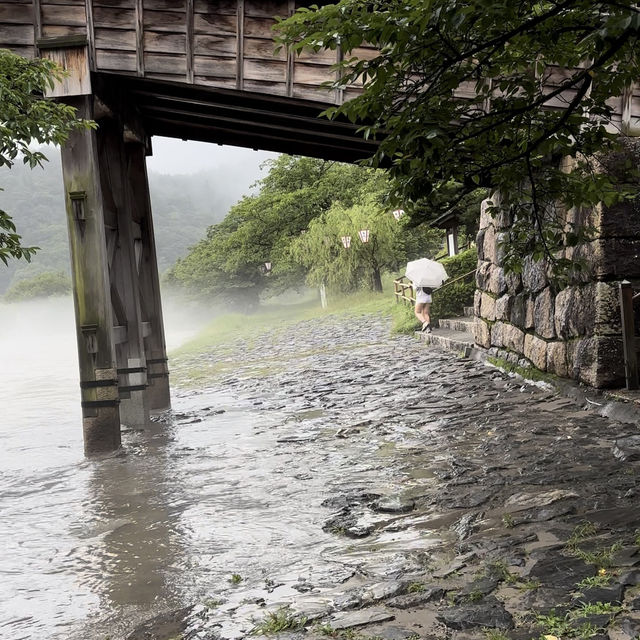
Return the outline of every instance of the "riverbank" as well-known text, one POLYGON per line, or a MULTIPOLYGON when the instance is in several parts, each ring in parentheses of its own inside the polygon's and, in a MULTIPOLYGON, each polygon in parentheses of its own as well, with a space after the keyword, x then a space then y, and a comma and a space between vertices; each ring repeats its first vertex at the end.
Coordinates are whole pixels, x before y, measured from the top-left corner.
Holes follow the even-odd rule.
MULTIPOLYGON (((287 304, 272 303, 258 307, 253 314, 230 313, 217 317, 196 336, 171 353, 172 386, 179 388, 201 388, 221 379, 228 374, 237 374, 260 378, 285 370, 289 363, 281 344, 288 341, 287 335, 296 336, 297 327, 311 326, 313 322, 325 320, 329 318, 346 320, 363 316, 388 318, 392 332, 410 333, 417 325, 415 321, 408 324, 404 308, 397 305, 388 294, 363 291, 355 294, 330 297, 328 309, 322 309, 314 297, 287 304)), ((309 348, 300 340, 296 339, 290 353, 295 361, 298 355, 305 357, 320 349, 332 349, 331 343, 317 345, 313 339, 308 342, 309 348)), ((344 345, 339 344, 336 348, 343 349, 344 345)))
MULTIPOLYGON (((261 466, 249 465, 248 474, 260 469, 266 483, 279 478, 273 498, 309 505, 300 511, 300 519, 315 530, 302 561, 285 546, 281 547, 282 566, 230 574, 228 584, 211 584, 209 597, 165 619, 155 620, 130 635, 129 639, 226 638, 278 634, 344 638, 507 639, 554 638, 635 638, 640 632, 640 580, 638 488, 640 441, 635 425, 617 423, 552 392, 514 379, 486 365, 427 348, 410 337, 389 335, 389 320, 370 313, 342 313, 303 318, 293 316, 273 331, 246 331, 246 335, 185 348, 171 364, 192 403, 212 389, 254 402, 261 414, 281 417, 271 424, 261 466)), ((165 418, 177 430, 196 421, 216 426, 211 407, 165 418)))

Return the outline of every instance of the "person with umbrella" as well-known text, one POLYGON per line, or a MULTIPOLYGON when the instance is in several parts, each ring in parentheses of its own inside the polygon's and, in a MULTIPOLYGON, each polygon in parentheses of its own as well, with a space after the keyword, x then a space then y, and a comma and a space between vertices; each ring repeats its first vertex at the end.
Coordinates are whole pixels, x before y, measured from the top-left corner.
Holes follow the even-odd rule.
POLYGON ((407 263, 405 274, 411 281, 415 292, 415 297, 416 301, 414 309, 414 313, 416 317, 422 324, 421 330, 428 333, 431 333, 430 314, 430 308, 432 301, 432 295, 433 289, 441 286, 444 281, 449 278, 446 271, 441 263, 424 258, 407 263))
POLYGON ((416 317, 421 323, 421 331, 428 333, 432 331, 430 323, 430 308, 432 301, 432 289, 428 287, 417 286, 416 283, 412 283, 414 288, 416 301, 414 309, 414 313, 416 317))

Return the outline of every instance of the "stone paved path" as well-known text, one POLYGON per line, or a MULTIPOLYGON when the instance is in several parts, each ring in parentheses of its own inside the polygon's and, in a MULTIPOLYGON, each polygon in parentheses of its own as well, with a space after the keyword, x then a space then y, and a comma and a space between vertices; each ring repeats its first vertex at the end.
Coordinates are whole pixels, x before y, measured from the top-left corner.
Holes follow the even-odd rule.
POLYGON ((293 451, 302 465, 307 458, 316 466, 320 453, 328 465, 342 455, 340 477, 326 486, 324 530, 336 541, 334 553, 326 557, 339 569, 298 578, 292 589, 265 588, 214 606, 199 605, 139 629, 130 638, 164 638, 180 627, 184 639, 243 637, 250 632, 267 635, 276 630, 288 637, 471 639, 590 638, 617 640, 640 637, 640 506, 639 502, 640 442, 637 425, 615 423, 548 390, 529 385, 485 365, 426 347, 411 337, 390 337, 386 319, 363 316, 309 321, 246 340, 176 364, 184 380, 190 366, 219 372, 210 384, 254 398, 261 411, 286 411, 292 418, 278 433, 278 446, 293 451), (233 372, 215 367, 224 360, 234 364, 233 372))

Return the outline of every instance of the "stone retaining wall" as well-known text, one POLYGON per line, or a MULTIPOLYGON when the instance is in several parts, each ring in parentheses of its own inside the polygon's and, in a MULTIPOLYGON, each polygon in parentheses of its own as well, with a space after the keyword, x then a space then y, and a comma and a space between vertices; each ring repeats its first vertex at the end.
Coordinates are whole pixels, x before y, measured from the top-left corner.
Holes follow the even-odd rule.
POLYGON ((577 222, 588 224, 597 230, 597 239, 568 251, 567 257, 581 256, 588 265, 588 275, 581 282, 557 291, 550 280, 546 263, 525 258, 521 274, 505 274, 502 264, 503 254, 500 245, 508 231, 511 222, 507 213, 488 214, 486 200, 482 207, 480 227, 477 239, 478 255, 477 287, 474 307, 476 344, 488 350, 490 354, 523 367, 533 366, 543 371, 578 380, 595 387, 620 386, 624 384, 624 371, 618 290, 618 283, 625 278, 633 281, 640 279, 640 206, 639 202, 600 209, 584 214, 577 222))

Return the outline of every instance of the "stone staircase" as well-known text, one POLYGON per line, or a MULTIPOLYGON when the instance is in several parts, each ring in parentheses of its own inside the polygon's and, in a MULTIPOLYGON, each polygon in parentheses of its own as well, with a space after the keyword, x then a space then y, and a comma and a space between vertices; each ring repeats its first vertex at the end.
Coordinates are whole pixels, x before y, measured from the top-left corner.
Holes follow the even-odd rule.
POLYGON ((435 322, 432 333, 416 332, 416 336, 427 344, 444 349, 460 353, 467 357, 471 356, 475 349, 475 343, 473 331, 473 307, 464 307, 464 317, 441 319, 435 322))

